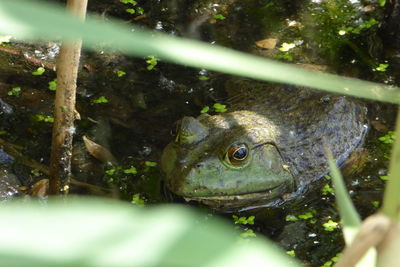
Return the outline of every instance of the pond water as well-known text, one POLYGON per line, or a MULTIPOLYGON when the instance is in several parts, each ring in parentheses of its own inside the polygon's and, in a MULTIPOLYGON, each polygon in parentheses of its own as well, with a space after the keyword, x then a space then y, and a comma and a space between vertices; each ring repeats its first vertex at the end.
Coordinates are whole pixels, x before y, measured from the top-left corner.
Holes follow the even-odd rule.
MULTIPOLYGON (((172 139, 170 132, 175 122, 184 116, 198 116, 203 108, 218 103, 229 105, 225 89, 222 85, 229 76, 218 73, 169 64, 152 57, 137 59, 117 53, 107 53, 101 50, 108 44, 100 44, 96 52, 84 51, 78 82, 77 109, 81 118, 75 126, 73 171, 76 180, 110 189, 101 191, 101 194, 128 200, 142 198, 147 204, 166 202, 161 183, 162 174, 159 164, 162 150, 172 139), (118 161, 117 166, 111 166, 101 162, 89 155, 82 140, 84 135, 111 151, 118 161)), ((155 1, 140 1, 133 6, 116 1, 91 1, 88 9, 105 17, 115 16, 133 25, 233 48, 262 56, 355 77, 384 83, 399 84, 399 61, 400 35, 391 34, 396 26, 390 5, 383 8, 374 2, 363 4, 357 1, 234 1, 155 1), (389 68, 385 71, 385 67, 378 64, 388 64, 389 68)), ((49 83, 55 79, 55 73, 49 69, 39 76, 31 75, 38 67, 21 56, 0 51, 0 101, 1 111, 0 138, 15 146, 27 158, 48 165, 50 152, 52 104, 54 92, 48 89, 49 83)), ((334 225, 340 221, 329 180, 324 178, 314 191, 304 196, 298 205, 284 209, 262 208, 239 213, 238 217, 255 215, 254 230, 273 239, 287 251, 291 251, 308 266, 321 266, 342 250, 344 244, 340 229, 334 225)), ((390 140, 388 132, 394 128, 395 106, 369 101, 364 101, 368 109, 369 129, 366 140, 351 162, 347 163, 344 170, 347 187, 360 214, 364 218, 377 210, 381 200, 391 145, 378 139, 383 136, 390 140)), ((11 43, 4 46, 24 52, 53 65, 59 48, 54 42, 38 45, 11 43)), ((43 173, 19 163, 12 164, 4 163, 4 170, 16 175, 23 186, 29 186, 45 177, 43 173)), ((72 186, 71 193, 95 193, 89 188, 72 186)), ((231 214, 221 214, 231 220, 231 214)))

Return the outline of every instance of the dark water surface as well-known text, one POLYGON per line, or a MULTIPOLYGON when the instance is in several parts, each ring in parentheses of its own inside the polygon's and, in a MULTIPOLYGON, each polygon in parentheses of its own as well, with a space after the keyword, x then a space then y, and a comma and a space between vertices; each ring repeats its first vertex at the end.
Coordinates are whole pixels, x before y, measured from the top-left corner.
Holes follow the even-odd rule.
MULTIPOLYGON (((177 36, 192 38, 294 63, 308 64, 318 68, 326 68, 339 74, 398 85, 400 77, 392 75, 399 72, 400 54, 399 34, 395 35, 396 25, 391 5, 381 8, 374 4, 362 5, 356 1, 328 1, 336 4, 328 8, 318 1, 140 1, 135 8, 143 8, 143 14, 129 14, 124 10, 128 7, 118 1, 90 1, 89 9, 105 16, 115 16, 137 26, 150 28, 177 36), (276 49, 262 49, 255 42, 266 39, 276 39, 276 49), (374 17, 379 23, 354 34, 350 28, 356 29, 374 17), (283 43, 294 44, 295 48, 285 52, 278 49, 283 43), (382 63, 390 64, 386 72, 376 71, 375 67, 382 63), (341 28, 348 31, 343 38, 337 33, 341 28)), ((84 51, 78 84, 77 109, 82 119, 76 123, 74 171, 75 178, 91 184, 113 188, 110 194, 129 201, 137 193, 148 203, 166 202, 160 185, 161 171, 158 164, 162 150, 171 139, 170 130, 174 128, 174 122, 184 116, 198 116, 203 106, 211 106, 215 103, 227 104, 226 91, 222 85, 227 76, 217 73, 168 64, 159 60, 153 70, 148 70, 147 58, 139 59, 127 57, 116 52, 112 54, 103 52, 100 44, 97 52, 84 51), (109 149, 118 160, 118 167, 111 167, 96 160, 87 153, 82 140, 84 135, 109 149), (108 103, 93 103, 102 96, 107 99, 108 103), (136 168, 137 174, 128 173, 132 167, 136 168), (126 72, 121 77, 117 76, 118 71, 126 72)), ((48 70, 41 76, 30 75, 38 67, 17 56, 0 51, 0 101, 0 138, 17 145, 24 155, 44 164, 49 163, 52 124, 43 120, 51 115, 54 92, 48 90, 48 82, 55 78, 55 73, 48 70), (8 95, 16 86, 21 88, 20 94, 8 95)), ((277 241, 285 250, 294 250, 297 257, 312 266, 321 266, 343 249, 343 240, 339 226, 329 231, 322 225, 331 220, 336 223, 340 221, 332 194, 327 187, 329 180, 323 180, 318 189, 306 196, 298 206, 287 209, 264 209, 252 210, 239 215, 256 215, 256 223, 253 229, 277 241)), ((368 109, 368 117, 371 123, 365 143, 345 169, 347 186, 358 210, 363 218, 376 211, 381 201, 384 183, 380 176, 386 176, 390 146, 377 139, 394 128, 395 106, 365 100, 368 109)), ((53 63, 59 45, 51 43, 35 46, 27 44, 10 43, 13 48, 26 51, 34 56, 53 63)), ((3 167, 18 176, 22 185, 28 186, 46 176, 20 164, 7 165, 3 167)), ((73 187, 72 192, 87 193, 86 189, 73 187)))

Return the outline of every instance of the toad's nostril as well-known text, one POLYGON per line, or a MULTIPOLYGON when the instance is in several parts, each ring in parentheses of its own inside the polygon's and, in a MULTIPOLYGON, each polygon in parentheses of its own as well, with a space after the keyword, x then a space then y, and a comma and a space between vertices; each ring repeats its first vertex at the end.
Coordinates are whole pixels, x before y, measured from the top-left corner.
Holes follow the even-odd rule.
POLYGON ((199 163, 198 162, 195 166, 195 168, 202 168, 204 165, 205 164, 199 163))

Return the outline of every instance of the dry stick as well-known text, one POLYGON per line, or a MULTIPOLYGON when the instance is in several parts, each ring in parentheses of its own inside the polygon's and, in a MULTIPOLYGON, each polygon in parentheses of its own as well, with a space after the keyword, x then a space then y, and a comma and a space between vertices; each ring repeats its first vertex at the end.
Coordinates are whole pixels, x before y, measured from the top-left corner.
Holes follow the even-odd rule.
MULTIPOLYGON (((15 158, 17 162, 21 164, 29 167, 33 169, 36 169, 48 176, 50 173, 48 166, 40 163, 24 155, 16 149, 16 145, 9 143, 3 139, 0 138, 0 148, 4 150, 8 154, 14 158, 15 158)), ((112 189, 102 187, 90 184, 80 181, 76 180, 72 178, 71 180, 71 184, 76 186, 83 187, 89 190, 93 193, 100 194, 107 194, 114 193, 112 189)))
POLYGON ((15 148, 15 145, 11 144, 0 138, 0 148, 2 148, 5 152, 13 157, 20 163, 24 165, 38 170, 46 175, 49 175, 49 170, 47 166, 33 160, 25 156, 15 148))
POLYGON ((351 267, 356 265, 358 261, 362 258, 369 249, 378 245, 384 239, 392 224, 390 218, 385 215, 380 213, 375 213, 377 214, 372 215, 365 219, 359 230, 357 234, 350 245, 351 246, 346 247, 343 253, 335 267, 351 267))
POLYGON ((0 51, 5 52, 9 54, 21 56, 25 58, 25 60, 32 63, 54 71, 56 70, 56 66, 53 64, 37 58, 31 56, 27 53, 24 53, 22 50, 11 48, 0 46, 0 51))
MULTIPOLYGON (((60 54, 57 63, 57 86, 55 103, 53 133, 52 140, 50 167, 50 194, 68 193, 68 186, 71 176, 72 139, 74 132, 74 115, 75 105, 76 85, 79 63, 82 42, 81 40, 69 41, 64 41, 61 47, 60 54)), ((86 14, 87 0, 67 0, 67 9, 74 15, 83 21, 86 14)))

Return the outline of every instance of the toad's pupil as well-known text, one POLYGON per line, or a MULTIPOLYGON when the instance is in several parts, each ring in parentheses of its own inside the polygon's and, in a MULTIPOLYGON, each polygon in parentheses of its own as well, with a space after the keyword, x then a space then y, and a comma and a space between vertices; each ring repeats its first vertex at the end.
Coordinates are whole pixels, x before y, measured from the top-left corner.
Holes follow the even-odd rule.
POLYGON ((233 155, 235 159, 239 160, 243 160, 246 157, 247 153, 247 149, 244 147, 240 147, 242 148, 237 149, 234 154, 235 155, 233 155))

